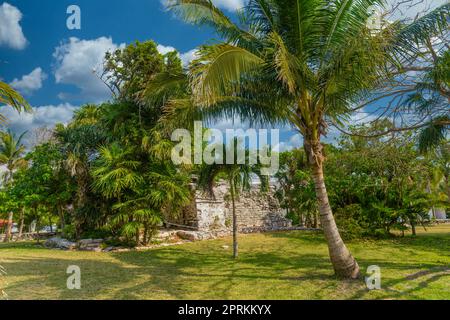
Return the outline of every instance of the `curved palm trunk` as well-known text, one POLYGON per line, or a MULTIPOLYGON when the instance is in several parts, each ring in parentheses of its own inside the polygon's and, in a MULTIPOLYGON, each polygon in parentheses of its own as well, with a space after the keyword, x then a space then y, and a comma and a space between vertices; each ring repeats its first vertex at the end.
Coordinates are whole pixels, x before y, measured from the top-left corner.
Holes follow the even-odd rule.
POLYGON ((237 230, 237 218, 236 214, 235 195, 235 187, 233 182, 231 180, 230 185, 231 195, 232 201, 232 205, 233 225, 233 258, 237 260, 238 254, 238 249, 237 230))
POLYGON ((323 148, 320 141, 312 143, 305 140, 305 150, 307 151, 309 158, 309 162, 312 168, 312 172, 319 209, 320 216, 320 220, 328 246, 330 258, 337 276, 354 279, 359 276, 359 268, 358 264, 342 240, 335 221, 330 204, 324 178, 323 167, 324 156, 323 155, 323 148))

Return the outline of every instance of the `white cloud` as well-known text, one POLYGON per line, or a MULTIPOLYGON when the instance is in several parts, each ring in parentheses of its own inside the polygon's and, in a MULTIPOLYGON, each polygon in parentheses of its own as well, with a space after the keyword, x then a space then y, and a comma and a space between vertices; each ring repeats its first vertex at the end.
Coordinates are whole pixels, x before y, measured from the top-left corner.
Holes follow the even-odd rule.
POLYGON ((157 48, 158 52, 163 55, 164 55, 171 52, 176 51, 177 51, 174 47, 170 46, 166 46, 159 44, 158 43, 157 48))
MULTIPOLYGON (((184 53, 179 54, 179 56, 182 62, 183 68, 187 68, 192 60, 194 60, 197 56, 197 49, 193 49, 189 51, 184 53)), ((158 43, 157 48, 158 52, 164 55, 170 52, 178 51, 177 49, 171 46, 166 46, 159 44, 158 43)))
POLYGON ((17 50, 21 50, 25 48, 27 44, 27 40, 24 35, 22 29, 19 22, 20 22, 22 18, 22 14, 20 10, 6 2, 4 2, 0 7, 0 46, 6 46, 17 50))
POLYGON ((213 0, 213 3, 218 7, 226 9, 232 11, 234 11, 243 7, 244 5, 244 0, 213 0))
POLYGON ((389 9, 396 8, 392 15, 387 18, 392 21, 395 20, 412 19, 418 16, 422 16, 426 13, 446 3, 447 0, 388 0, 386 3, 386 9, 391 10, 389 9))
POLYGON ((42 88, 43 81, 47 78, 47 76, 40 67, 33 70, 30 74, 22 76, 22 79, 15 79, 10 83, 12 87, 24 94, 30 94, 39 89, 42 88))
POLYGON ((283 141, 279 143, 278 147, 278 151, 280 152, 289 151, 300 148, 303 146, 303 137, 299 134, 295 134, 291 136, 288 141, 283 141))
MULTIPOLYGON (((106 52, 115 50, 119 48, 124 48, 125 44, 118 45, 113 42, 112 38, 101 37, 93 40, 83 40, 73 37, 67 42, 62 44, 56 48, 53 55, 56 60, 55 78, 57 83, 66 84, 71 84, 76 86, 81 90, 80 95, 83 99, 92 102, 101 102, 109 99, 111 95, 108 89, 95 73, 100 74, 102 71, 104 57, 106 52)), ((70 94, 62 93, 58 96, 61 98, 70 98, 70 94)))
MULTIPOLYGON (((234 11, 243 7, 245 2, 245 0, 212 0, 213 4, 218 7, 221 8, 231 11, 234 11)), ((161 3, 165 6, 166 6, 172 2, 174 0, 161 0, 161 3)))
MULTIPOLYGON (((33 108, 33 112, 29 113, 19 113, 9 106, 0 106, 1 112, 7 119, 6 127, 10 129, 16 134, 20 134, 26 131, 30 133, 35 129, 44 127, 53 128, 55 124, 60 123, 67 124, 72 119, 74 111, 79 107, 66 103, 58 105, 52 105, 37 107, 33 108)), ((28 144, 30 139, 29 134, 25 137, 24 144, 28 144)))
POLYGON ((191 62, 192 61, 198 57, 198 51, 197 49, 193 49, 189 51, 181 54, 180 56, 182 63, 184 67, 188 67, 191 62))

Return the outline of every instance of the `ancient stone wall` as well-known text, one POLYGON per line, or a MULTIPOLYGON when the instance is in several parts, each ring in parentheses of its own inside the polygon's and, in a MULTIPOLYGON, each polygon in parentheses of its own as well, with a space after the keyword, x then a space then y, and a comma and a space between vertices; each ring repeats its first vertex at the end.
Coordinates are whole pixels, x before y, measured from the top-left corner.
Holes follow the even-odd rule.
MULTIPOLYGON (((261 193, 259 189, 259 185, 253 185, 250 191, 241 193, 236 203, 236 212, 239 232, 253 232, 267 230, 274 230, 292 227, 291 221, 285 218, 285 211, 281 209, 277 200, 274 196, 273 190, 266 193, 261 193)), ((196 227, 200 230, 206 231, 217 230, 228 230, 232 228, 232 203, 230 198, 228 185, 225 183, 219 183, 214 190, 215 199, 212 199, 201 192, 197 191, 196 195, 195 204, 197 215, 196 227)))

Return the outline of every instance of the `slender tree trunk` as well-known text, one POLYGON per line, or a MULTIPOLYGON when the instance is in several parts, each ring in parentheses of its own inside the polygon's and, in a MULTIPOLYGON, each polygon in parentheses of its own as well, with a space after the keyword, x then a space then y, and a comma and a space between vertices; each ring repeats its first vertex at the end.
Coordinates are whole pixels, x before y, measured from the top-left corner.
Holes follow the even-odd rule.
POLYGON ((21 210, 20 219, 20 223, 18 236, 17 240, 20 240, 22 238, 24 223, 25 208, 24 206, 21 210))
POLYGON ((135 238, 137 248, 140 244, 140 230, 141 229, 137 228, 135 238))
POLYGON ((308 156, 308 161, 312 168, 312 172, 319 209, 321 226, 324 232, 325 238, 327 242, 331 261, 337 276, 347 278, 352 278, 354 279, 359 277, 359 268, 358 264, 344 243, 339 232, 333 215, 328 196, 324 178, 323 167, 324 158, 323 153, 323 147, 319 140, 313 141, 305 139, 304 146, 308 156))
POLYGON ((65 237, 64 236, 64 230, 65 226, 64 215, 63 209, 61 205, 58 205, 57 208, 58 214, 60 221, 61 232, 61 236, 65 237))
POLYGON ((11 237, 12 226, 13 222, 13 212, 11 211, 8 216, 8 222, 5 234, 4 242, 9 242, 11 237))
POLYGON ((301 212, 299 215, 299 225, 303 227, 305 225, 304 220, 304 216, 301 212))
POLYGON ((318 228, 318 213, 316 212, 314 212, 314 215, 313 218, 314 216, 313 220, 314 218, 313 223, 313 228, 318 228))
POLYGON ((235 187, 233 181, 230 181, 230 185, 232 204, 233 226, 233 258, 236 259, 238 258, 238 249, 237 230, 237 218, 236 214, 235 195, 235 187))
POLYGON ((143 240, 143 245, 146 246, 148 245, 149 239, 149 228, 147 223, 144 223, 143 240))
POLYGON ((434 206, 433 206, 431 210, 432 210, 432 219, 435 220, 436 218, 436 211, 435 213, 436 210, 434 206))
POLYGON ((416 233, 415 222, 411 220, 410 221, 412 233, 413 236, 416 236, 416 233))
POLYGON ((36 205, 34 208, 34 214, 36 218, 36 226, 37 240, 38 245, 40 242, 40 219, 38 215, 38 210, 36 205))
POLYGON ((52 221, 51 217, 49 217, 50 231, 52 234, 53 232, 53 228, 52 221))

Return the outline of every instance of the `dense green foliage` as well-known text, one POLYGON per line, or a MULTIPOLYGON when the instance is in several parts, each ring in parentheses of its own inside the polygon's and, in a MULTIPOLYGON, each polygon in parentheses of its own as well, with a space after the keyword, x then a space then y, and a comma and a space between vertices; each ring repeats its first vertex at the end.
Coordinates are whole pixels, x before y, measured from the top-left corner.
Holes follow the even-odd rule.
MULTIPOLYGON (((431 208, 449 208, 448 187, 448 176, 449 164, 448 153, 437 156, 433 154, 425 155, 420 154, 409 134, 403 135, 395 135, 390 138, 378 138, 368 139, 355 136, 342 138, 337 146, 326 145, 327 162, 325 167, 326 179, 331 205, 334 210, 338 226, 345 237, 350 238, 365 236, 385 236, 395 230, 404 231, 411 228, 414 234, 417 225, 424 225, 431 220, 429 213, 431 208)), ((292 218, 302 224, 314 226, 317 209, 314 199, 314 187, 309 169, 304 164, 304 153, 301 149, 282 154, 282 170, 278 173, 281 183, 278 193, 283 205, 289 210, 292 218)), ((440 150, 448 150, 448 142, 441 145, 440 150)), ((365 131, 378 130, 379 123, 365 131)), ((354 133, 362 131, 355 128, 354 133)))
MULTIPOLYGON (((388 137, 377 135, 396 126, 392 121, 380 121, 371 127, 351 129, 352 136, 343 138, 337 146, 322 144, 321 140, 327 133, 330 124, 345 126, 355 104, 373 97, 373 92, 392 87, 406 63, 420 60, 416 55, 432 36, 443 35, 450 6, 444 5, 410 24, 384 21, 381 30, 371 30, 367 24, 372 6, 382 4, 377 0, 352 1, 292 0, 251 0, 239 16, 239 23, 235 23, 208 0, 176 0, 170 2, 169 8, 190 23, 212 26, 220 37, 219 41, 200 47, 188 70, 183 69, 177 52, 161 55, 153 41, 139 42, 106 54, 103 71, 100 77, 112 92, 113 100, 99 105, 85 105, 78 110, 69 124, 56 126, 50 139, 39 143, 26 155, 21 139, 6 131, 0 134, 0 164, 7 168, 0 191, 0 213, 15 212, 22 227, 34 221, 39 225, 57 225, 68 238, 93 237, 112 237, 131 244, 148 244, 157 227, 181 212, 191 199, 191 174, 199 174, 200 187, 210 188, 218 176, 229 181, 233 205, 238 191, 248 184, 251 172, 258 174, 260 168, 236 165, 203 165, 199 167, 175 166, 169 158, 172 143, 169 139, 170 130, 181 124, 189 129, 196 119, 207 120, 237 116, 252 123, 290 124, 303 136, 304 149, 281 154, 281 169, 277 174, 280 202, 295 223, 318 228, 320 220, 332 248, 343 257, 349 257, 334 223, 334 216, 341 231, 346 237, 379 236, 416 227, 427 222, 429 208, 448 206, 449 186, 448 143, 445 138, 448 127, 448 48, 435 53, 432 65, 417 78, 402 106, 424 116, 434 113, 419 139, 419 149, 408 134, 394 133, 388 137), (367 139, 373 133, 377 138, 367 139)), ((0 103, 10 104, 18 110, 30 110, 25 101, 7 85, 0 81, 0 103)), ((351 265, 357 270, 357 264, 344 262, 334 266, 351 265)))
MULTIPOLYGON (((46 217, 56 217, 60 228, 66 236, 76 238, 87 236, 118 237, 127 242, 148 244, 155 229, 169 217, 177 214, 190 201, 189 176, 186 171, 176 167, 157 150, 170 150, 169 142, 154 129, 162 115, 161 104, 142 102, 138 98, 151 79, 164 72, 181 72, 181 62, 176 53, 159 54, 153 41, 134 44, 106 55, 105 66, 106 77, 105 82, 118 91, 114 100, 100 105, 85 105, 76 112, 72 121, 66 126, 58 125, 54 131, 53 137, 37 146, 25 157, 29 164, 18 170, 9 170, 10 175, 14 172, 13 183, 6 185, 2 192, 8 201, 2 202, 3 211, 24 208, 28 223, 32 220, 41 221, 46 217)), ((21 146, 14 156, 18 159, 11 160, 5 159, 6 164, 18 163, 24 150, 21 146)))

